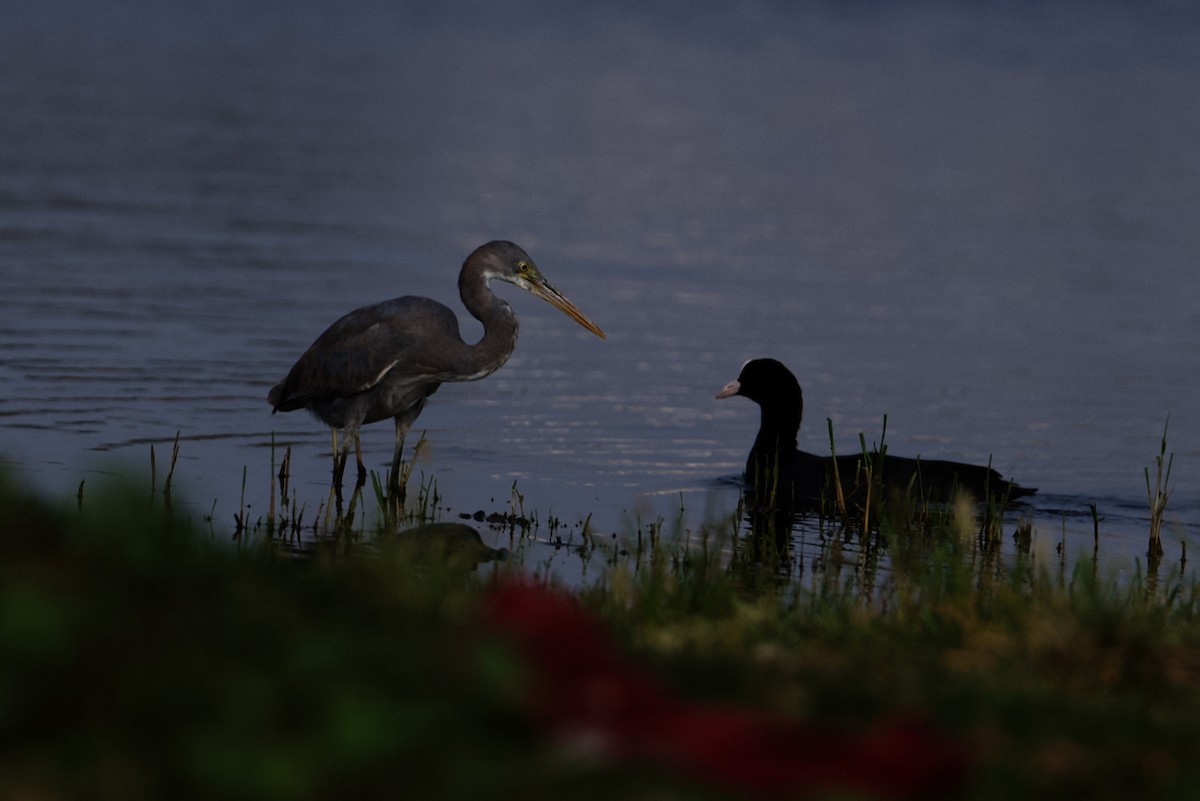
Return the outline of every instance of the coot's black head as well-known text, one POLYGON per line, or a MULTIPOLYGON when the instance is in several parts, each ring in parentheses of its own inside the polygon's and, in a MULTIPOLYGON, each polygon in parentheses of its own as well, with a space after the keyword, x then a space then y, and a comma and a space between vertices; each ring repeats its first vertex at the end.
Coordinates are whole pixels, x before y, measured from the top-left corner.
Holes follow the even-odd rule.
MULTIPOLYGON (((746 477, 751 486, 757 487, 765 482, 773 485, 786 477, 789 466, 796 458, 796 447, 802 412, 802 399, 800 387, 795 377, 784 365, 773 359, 754 359, 744 364, 737 379, 727 384, 715 397, 719 399, 740 395, 751 399, 760 406, 761 418, 759 430, 747 460, 746 477)), ((771 490, 766 493, 773 496, 775 491, 771 490)))
POLYGON ((744 364, 737 379, 726 385, 715 397, 720 399, 738 395, 746 397, 765 407, 782 408, 802 408, 802 397, 800 385, 792 372, 777 360, 764 358, 750 360, 744 364))

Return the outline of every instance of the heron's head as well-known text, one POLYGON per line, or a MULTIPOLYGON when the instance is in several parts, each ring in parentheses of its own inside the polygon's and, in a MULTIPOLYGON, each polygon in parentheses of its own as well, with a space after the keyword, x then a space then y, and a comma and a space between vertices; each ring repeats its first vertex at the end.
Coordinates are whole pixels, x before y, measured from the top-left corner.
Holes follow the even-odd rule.
POLYGON ((602 330, 592 322, 569 300, 546 280, 530 256, 516 244, 506 241, 492 241, 480 247, 467 260, 478 260, 482 265, 484 275, 489 279, 497 279, 513 284, 543 300, 561 311, 587 330, 601 338, 606 338, 602 330))

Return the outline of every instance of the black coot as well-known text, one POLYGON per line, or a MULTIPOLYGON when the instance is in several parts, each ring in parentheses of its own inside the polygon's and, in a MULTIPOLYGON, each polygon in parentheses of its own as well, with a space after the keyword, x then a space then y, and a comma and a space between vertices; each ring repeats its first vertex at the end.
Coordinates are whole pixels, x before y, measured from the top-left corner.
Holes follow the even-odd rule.
MULTIPOLYGON (((741 395, 757 403, 761 409, 760 429, 747 460, 745 479, 756 501, 782 507, 815 506, 821 502, 833 500, 834 457, 810 454, 797 449, 797 436, 802 417, 803 403, 800 385, 790 370, 775 359, 754 359, 744 365, 737 379, 726 385, 717 395, 718 399, 741 395)), ((1006 480, 994 469, 949 461, 896 457, 885 453, 885 458, 876 462, 876 474, 885 492, 911 492, 913 497, 935 502, 951 501, 958 490, 970 493, 977 501, 988 497, 1013 499, 1034 494, 1036 489, 1026 488, 1006 480)), ((862 453, 835 457, 844 496, 861 500, 866 488, 862 453)))

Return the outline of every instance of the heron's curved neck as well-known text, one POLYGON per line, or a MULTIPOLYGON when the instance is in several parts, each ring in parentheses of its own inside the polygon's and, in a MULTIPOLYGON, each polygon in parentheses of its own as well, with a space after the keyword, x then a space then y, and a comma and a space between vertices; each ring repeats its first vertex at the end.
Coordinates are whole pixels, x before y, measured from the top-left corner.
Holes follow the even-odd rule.
POLYGON ((488 286, 488 276, 484 268, 473 262, 469 261, 464 264, 459 277, 460 296, 469 313, 483 324, 484 334, 479 342, 471 346, 472 360, 479 367, 480 377, 491 373, 504 364, 515 349, 518 332, 518 322, 515 314, 509 305, 494 294, 488 286))

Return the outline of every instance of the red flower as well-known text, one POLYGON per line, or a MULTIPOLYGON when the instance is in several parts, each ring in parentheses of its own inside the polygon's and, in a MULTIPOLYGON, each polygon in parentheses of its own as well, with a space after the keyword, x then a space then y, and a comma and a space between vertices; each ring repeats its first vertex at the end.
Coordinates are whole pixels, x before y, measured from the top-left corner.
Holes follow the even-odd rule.
POLYGON ((962 749, 919 724, 900 722, 882 723, 855 737, 781 721, 759 711, 691 702, 678 697, 615 648, 603 628, 566 593, 526 581, 508 581, 493 589, 484 608, 488 622, 529 662, 537 684, 529 701, 535 718, 568 748, 617 759, 660 763, 687 775, 737 791, 768 795, 795 795, 822 790, 866 791, 889 797, 924 797, 958 787, 968 765, 962 749))

